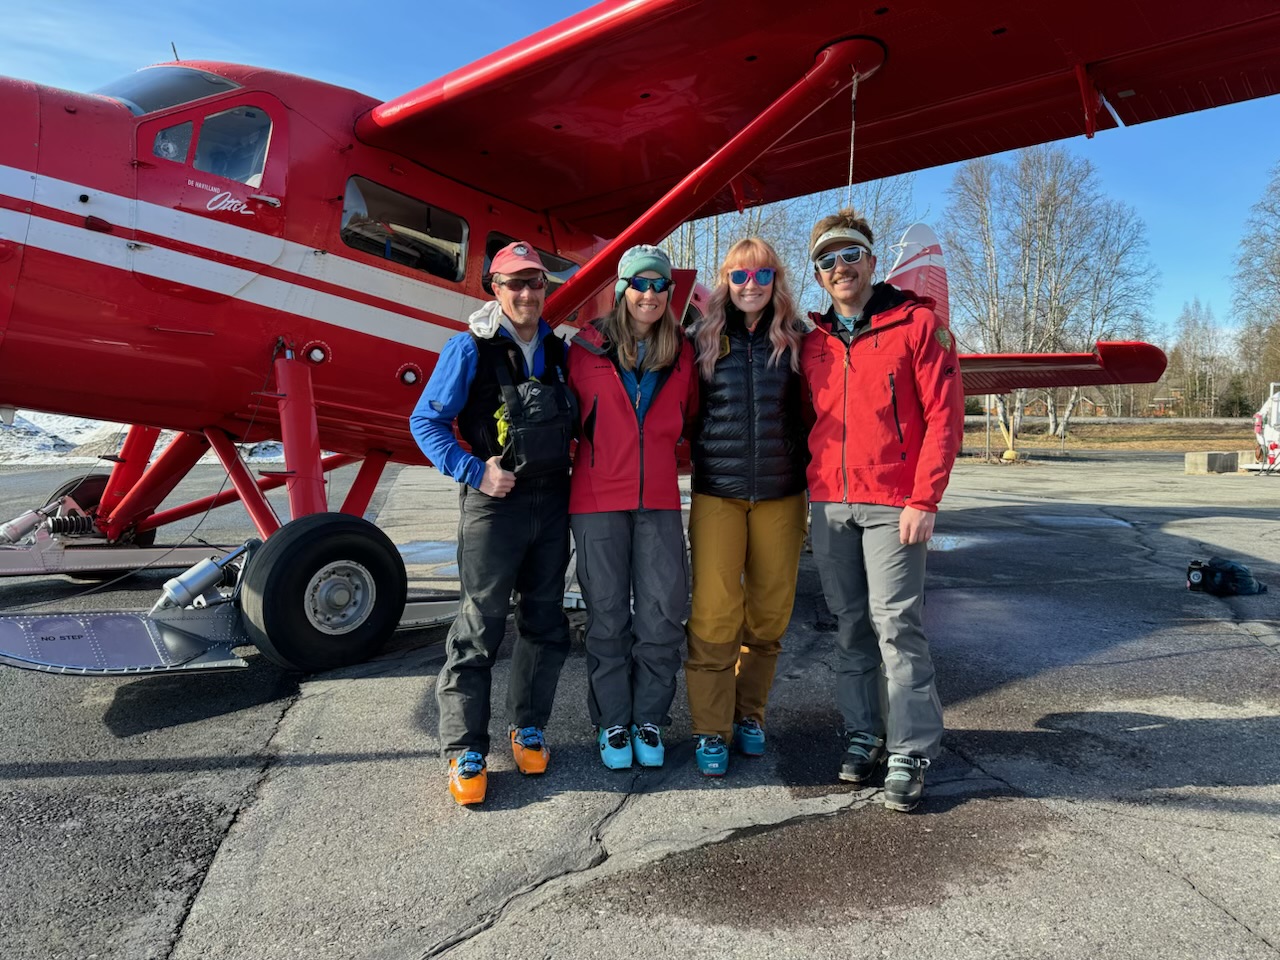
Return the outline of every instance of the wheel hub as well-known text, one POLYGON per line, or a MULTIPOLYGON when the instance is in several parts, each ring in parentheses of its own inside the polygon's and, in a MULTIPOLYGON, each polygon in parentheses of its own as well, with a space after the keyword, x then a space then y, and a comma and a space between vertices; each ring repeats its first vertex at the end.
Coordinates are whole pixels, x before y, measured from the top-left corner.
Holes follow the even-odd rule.
POLYGON ((368 569, 353 561, 337 561, 324 565, 309 581, 305 597, 305 609, 308 620, 316 629, 326 634, 335 635, 346 633, 358 627, 368 619, 375 605, 376 591, 374 580, 368 569))

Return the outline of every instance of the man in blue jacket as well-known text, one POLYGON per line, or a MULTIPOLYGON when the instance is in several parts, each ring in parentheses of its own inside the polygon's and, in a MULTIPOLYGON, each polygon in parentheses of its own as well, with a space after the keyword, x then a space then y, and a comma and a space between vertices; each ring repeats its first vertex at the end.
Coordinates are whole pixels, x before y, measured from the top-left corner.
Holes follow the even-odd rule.
POLYGON ((487 303, 469 317, 470 330, 448 340, 410 420, 411 431, 426 457, 461 486, 458 564, 461 592, 460 608, 446 641, 447 659, 437 678, 440 740, 449 764, 449 790, 457 802, 468 806, 485 800, 489 738, 491 670, 504 635, 511 596, 517 594, 516 633, 508 690, 509 735, 516 764, 523 774, 543 774, 550 758, 543 731, 551 711, 557 682, 570 645, 568 622, 563 610, 564 581, 569 555, 568 492, 568 437, 572 428, 567 387, 564 344, 541 318, 546 292, 546 268, 532 244, 517 240, 496 253, 490 266, 495 301, 487 303), (522 432, 524 421, 538 409, 552 411, 532 432, 522 432), (470 452, 454 437, 454 420, 470 452))

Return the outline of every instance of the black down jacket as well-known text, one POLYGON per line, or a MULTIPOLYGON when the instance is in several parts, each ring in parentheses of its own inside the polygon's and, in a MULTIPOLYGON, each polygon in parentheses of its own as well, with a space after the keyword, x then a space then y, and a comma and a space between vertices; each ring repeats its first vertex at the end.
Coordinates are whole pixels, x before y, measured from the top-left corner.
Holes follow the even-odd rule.
POLYGON ((701 400, 692 438, 693 492, 721 497, 754 501, 778 498, 802 492, 806 487, 805 469, 808 458, 807 431, 804 418, 802 378, 790 368, 790 352, 784 352, 776 365, 768 363, 773 347, 768 335, 772 309, 750 334, 740 312, 729 308, 713 378, 701 378, 701 400))

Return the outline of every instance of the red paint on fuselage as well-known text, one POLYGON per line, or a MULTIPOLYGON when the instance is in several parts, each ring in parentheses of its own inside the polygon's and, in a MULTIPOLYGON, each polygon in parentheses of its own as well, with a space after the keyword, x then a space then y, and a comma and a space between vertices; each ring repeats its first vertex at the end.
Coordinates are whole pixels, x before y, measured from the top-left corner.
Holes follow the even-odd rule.
POLYGON ((354 136, 355 119, 377 104, 370 97, 297 76, 224 64, 182 63, 239 82, 240 88, 139 117, 115 100, 0 79, 0 121, 6 128, 0 158, 0 404, 195 432, 214 425, 248 441, 280 435, 275 404, 257 395, 272 388, 271 363, 279 341, 296 350, 315 340, 328 345, 324 360, 311 368, 322 447, 356 455, 383 449, 398 461, 422 462, 406 420, 424 385, 398 376, 411 363, 429 376, 440 347, 487 295, 481 287, 486 239, 493 231, 522 238, 579 264, 603 243, 596 236, 552 225, 546 217, 456 183, 396 154, 361 144, 354 136), (339 236, 345 186, 354 175, 462 217, 468 228, 464 274, 460 281, 440 278, 349 246, 339 236), (240 106, 266 113, 273 121, 264 170, 252 186, 194 168, 195 141, 184 163, 155 155, 156 134, 240 106))

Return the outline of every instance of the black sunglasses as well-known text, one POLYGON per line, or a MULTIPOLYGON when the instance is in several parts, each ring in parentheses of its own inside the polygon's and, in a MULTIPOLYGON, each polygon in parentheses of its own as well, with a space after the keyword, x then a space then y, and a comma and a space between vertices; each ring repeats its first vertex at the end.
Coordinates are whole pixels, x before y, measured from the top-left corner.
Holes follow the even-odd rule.
POLYGON ((817 269, 823 272, 828 272, 834 269, 837 259, 846 264, 856 264, 865 256, 869 256, 870 252, 863 247, 855 245, 824 254, 815 259, 814 264, 817 269))
POLYGON ((493 280, 494 284, 504 287, 511 291, 516 293, 521 292, 526 289, 535 290, 541 290, 546 286, 546 282, 545 278, 540 277, 536 278, 526 279, 517 278, 493 280))

